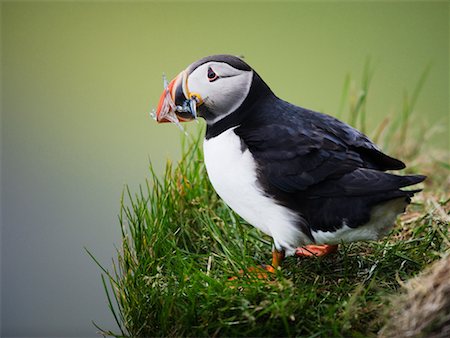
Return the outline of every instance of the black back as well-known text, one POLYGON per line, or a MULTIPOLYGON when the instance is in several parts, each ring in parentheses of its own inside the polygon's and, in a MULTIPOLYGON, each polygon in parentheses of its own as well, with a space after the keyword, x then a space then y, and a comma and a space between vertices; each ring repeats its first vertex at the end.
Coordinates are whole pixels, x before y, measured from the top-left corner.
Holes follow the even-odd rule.
POLYGON ((421 182, 426 178, 420 175, 400 176, 387 173, 384 171, 401 169, 405 167, 404 163, 383 153, 363 134, 346 124, 330 116, 295 106, 279 99, 273 95, 266 95, 253 104, 235 131, 257 162, 259 182, 266 193, 299 214, 302 220, 299 225, 303 231, 311 236, 310 230, 332 231, 342 227, 344 221, 349 227, 357 227, 369 221, 372 208, 376 205, 397 198, 404 198, 406 206, 414 192, 403 191, 400 188, 421 182))

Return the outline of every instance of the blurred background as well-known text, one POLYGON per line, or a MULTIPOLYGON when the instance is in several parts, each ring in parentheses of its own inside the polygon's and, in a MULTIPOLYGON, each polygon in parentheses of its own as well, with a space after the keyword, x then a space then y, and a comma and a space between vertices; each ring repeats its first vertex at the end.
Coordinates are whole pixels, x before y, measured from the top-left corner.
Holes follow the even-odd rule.
MULTIPOLYGON (((1 336, 96 336, 92 321, 107 329, 115 329, 102 287, 99 269, 85 252, 84 246, 108 267, 119 242, 118 214, 121 194, 126 183, 134 192, 148 175, 149 159, 160 172, 166 160, 179 158, 181 133, 174 125, 157 125, 147 114, 156 105, 162 90, 162 72, 170 79, 192 62, 209 54, 225 53, 245 56, 245 60, 253 66, 278 96, 295 104, 331 114, 339 110, 345 79, 349 74, 358 88, 366 61, 369 57, 374 73, 366 106, 369 136, 384 118, 402 111, 404 92, 411 93, 426 67, 432 65, 414 111, 414 122, 410 137, 439 126, 427 141, 427 147, 449 148, 449 2, 278 2, 114 2, 15 2, 3 1, 1 5, 1 82, 2 86, 1 147, 1 336)), ((194 124, 187 130, 194 135, 198 126, 194 124)))

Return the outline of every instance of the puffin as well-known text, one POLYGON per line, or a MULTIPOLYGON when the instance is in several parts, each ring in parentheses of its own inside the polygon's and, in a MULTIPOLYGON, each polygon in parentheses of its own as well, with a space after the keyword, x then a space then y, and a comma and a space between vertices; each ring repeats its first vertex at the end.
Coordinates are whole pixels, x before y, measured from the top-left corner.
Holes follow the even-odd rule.
POLYGON ((412 197, 422 189, 406 190, 402 189, 421 182, 427 177, 422 175, 400 175, 387 172, 406 168, 403 162, 386 154, 365 135, 356 129, 332 116, 297 106, 278 98, 260 76, 242 58, 230 55, 213 55, 202 58, 190 65, 165 86, 154 115, 157 122, 186 122, 202 117, 206 122, 206 130, 203 145, 205 167, 212 186, 223 201, 247 222, 272 238, 272 264, 263 266, 266 271, 275 272, 285 257, 294 255, 306 257, 327 255, 336 251, 340 243, 359 241, 377 240, 386 235, 393 226, 398 215, 404 212, 412 197))

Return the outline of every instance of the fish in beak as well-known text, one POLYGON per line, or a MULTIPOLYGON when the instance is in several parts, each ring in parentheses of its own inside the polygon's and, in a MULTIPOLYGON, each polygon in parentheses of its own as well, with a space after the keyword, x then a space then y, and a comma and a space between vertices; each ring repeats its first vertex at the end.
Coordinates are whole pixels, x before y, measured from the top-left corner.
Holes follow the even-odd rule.
POLYGON ((179 74, 168 84, 164 76, 164 90, 160 98, 154 117, 158 123, 171 122, 179 125, 179 122, 185 122, 197 119, 197 108, 202 102, 200 95, 194 93, 190 93, 187 87, 187 74, 185 70, 179 74))

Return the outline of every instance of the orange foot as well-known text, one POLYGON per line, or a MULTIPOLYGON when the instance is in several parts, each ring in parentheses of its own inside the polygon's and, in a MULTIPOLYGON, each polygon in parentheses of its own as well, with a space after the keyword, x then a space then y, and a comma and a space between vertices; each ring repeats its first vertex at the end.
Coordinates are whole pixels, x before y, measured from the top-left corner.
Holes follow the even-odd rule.
MULTIPOLYGON (((270 275, 274 274, 276 270, 280 265, 282 260, 284 259, 285 253, 282 251, 273 250, 272 255, 272 264, 270 265, 263 265, 259 267, 250 267, 247 271, 254 276, 259 279, 268 279, 270 275)), ((239 277, 234 276, 227 279, 231 281, 236 279, 239 277)), ((241 276, 243 273, 244 275, 244 271, 240 271, 241 276)))
MULTIPOLYGON (((262 265, 260 266, 254 267, 250 267, 246 269, 247 273, 254 278, 259 279, 268 279, 275 271, 275 269, 270 265, 262 265)), ((235 280, 240 278, 238 276, 228 277, 229 282, 235 280)), ((240 276, 244 275, 244 270, 240 270, 239 272, 240 276)))
POLYGON ((336 252, 338 248, 338 245, 307 245, 307 246, 299 248, 296 249, 296 256, 302 257, 323 256, 336 252))

